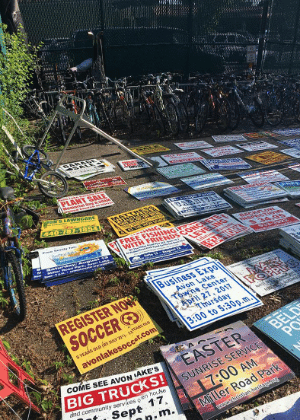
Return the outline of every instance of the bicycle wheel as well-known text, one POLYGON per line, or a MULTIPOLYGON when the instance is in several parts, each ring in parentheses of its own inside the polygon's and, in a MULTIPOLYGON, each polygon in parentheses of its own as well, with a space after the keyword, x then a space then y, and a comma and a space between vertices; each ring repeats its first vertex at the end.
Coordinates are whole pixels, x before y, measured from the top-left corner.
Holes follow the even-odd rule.
POLYGON ((199 100, 195 108, 195 132, 197 133, 201 133, 204 128, 207 121, 208 115, 209 103, 205 100, 199 100))
POLYGON ((180 131, 187 133, 189 130, 189 121, 188 114, 187 110, 185 106, 182 102, 179 102, 177 105, 177 110, 179 117, 179 121, 180 131))
POLYGON ((170 102, 166 104, 165 109, 166 125, 167 131, 168 131, 173 135, 177 135, 179 132, 179 127, 180 129, 179 122, 179 118, 175 105, 170 102))
POLYGON ((38 150, 39 154, 39 158, 41 162, 46 162, 50 159, 49 158, 46 152, 42 151, 44 150, 37 149, 37 147, 33 145, 25 145, 22 147, 22 151, 27 158, 28 158, 32 155, 33 155, 32 159, 33 161, 37 161, 37 154, 36 152, 34 156, 33 154, 38 150))
POLYGON ((41 177, 38 182, 38 187, 42 193, 46 196, 51 198, 55 197, 58 198, 63 196, 67 193, 68 189, 68 184, 66 180, 63 176, 58 173, 54 171, 46 171, 41 177))
POLYGON ((7 276, 6 283, 10 297, 10 302, 13 310, 19 321, 21 321, 25 318, 26 314, 26 301, 24 284, 21 272, 21 268, 18 260, 16 256, 13 252, 6 252, 6 258, 7 270, 6 272, 7 276))
POLYGON ((278 92, 268 92, 265 99, 265 118, 268 124, 272 126, 276 126, 280 124, 282 122, 284 113, 283 104, 281 100, 280 95, 278 92))
POLYGON ((230 107, 229 103, 226 99, 222 98, 220 99, 218 98, 216 102, 216 109, 215 120, 218 127, 221 131, 224 131, 228 129, 230 124, 230 107))
POLYGON ((156 130, 162 135, 165 134, 165 127, 163 117, 160 111, 156 105, 154 104, 151 109, 151 119, 152 127, 156 130))
POLYGON ((241 115, 240 108, 237 102, 234 98, 228 98, 227 101, 228 99, 230 110, 230 117, 229 128, 232 130, 236 129, 238 127, 240 120, 241 115))
POLYGON ((264 122, 264 113, 260 104, 257 100, 256 98, 253 98, 249 105, 249 110, 248 115, 252 122, 256 127, 260 128, 263 126, 264 122))

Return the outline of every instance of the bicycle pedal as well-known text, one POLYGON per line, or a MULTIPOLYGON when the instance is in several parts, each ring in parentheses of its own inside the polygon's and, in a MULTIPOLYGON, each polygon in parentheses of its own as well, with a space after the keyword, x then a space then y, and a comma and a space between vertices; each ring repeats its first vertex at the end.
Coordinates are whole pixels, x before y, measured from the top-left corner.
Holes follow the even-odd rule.
POLYGON ((48 160, 45 165, 51 167, 53 165, 53 161, 52 160, 48 160))

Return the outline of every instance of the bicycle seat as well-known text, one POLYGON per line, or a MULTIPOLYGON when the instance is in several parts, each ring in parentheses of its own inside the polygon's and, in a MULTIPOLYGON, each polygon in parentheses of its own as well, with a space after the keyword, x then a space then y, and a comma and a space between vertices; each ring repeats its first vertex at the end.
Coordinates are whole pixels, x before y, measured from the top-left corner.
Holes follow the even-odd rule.
POLYGON ((1 187, 0 190, 0 195, 1 199, 5 200, 9 199, 13 199, 15 198, 14 193, 14 189, 11 187, 1 187))

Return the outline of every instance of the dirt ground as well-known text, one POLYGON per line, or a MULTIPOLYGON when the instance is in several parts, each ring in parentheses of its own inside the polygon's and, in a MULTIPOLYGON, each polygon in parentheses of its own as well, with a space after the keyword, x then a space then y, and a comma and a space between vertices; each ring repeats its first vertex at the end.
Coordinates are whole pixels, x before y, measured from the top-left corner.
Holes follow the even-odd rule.
MULTIPOLYGON (((0 419, 7 420, 17 418, 6 405, 7 402, 22 420, 29 419, 35 420, 40 419, 56 420, 61 419, 60 404, 60 386, 69 383, 98 378, 132 370, 163 360, 158 349, 161 345, 180 341, 200 335, 200 330, 191 333, 184 329, 176 328, 168 319, 158 299, 145 286, 143 280, 143 268, 130 270, 120 267, 110 272, 104 272, 88 279, 68 283, 47 288, 27 278, 26 294, 28 307, 27 319, 18 325, 8 308, 0 309, 0 338, 9 344, 9 351, 26 370, 33 374, 39 396, 30 394, 37 401, 42 413, 38 415, 12 397, 0 403, 0 419), (120 298, 133 293, 147 312, 162 329, 163 333, 152 341, 145 342, 132 351, 82 375, 78 371, 71 359, 55 327, 58 322, 108 302, 113 298, 120 298), (120 284, 114 285, 109 281, 114 277, 118 277, 120 284)), ((61 163, 70 162, 95 157, 105 158, 116 166, 114 173, 98 177, 101 178, 119 175, 131 186, 157 180, 169 182, 153 170, 143 170, 123 172, 117 164, 119 160, 128 159, 129 155, 110 142, 98 143, 92 133, 88 133, 85 142, 71 144, 61 163)), ((88 236, 65 237, 46 241, 48 246, 82 241, 86 239, 110 239, 117 237, 106 220, 108 216, 151 204, 157 205, 161 209, 162 198, 140 201, 128 195, 120 186, 105 190, 115 204, 110 207, 80 214, 84 215, 97 214, 102 228, 102 232, 88 236)), ((275 249, 279 247, 278 229, 263 233, 251 234, 242 239, 226 243, 209 252, 210 256, 214 256, 226 265, 275 249)), ((219 418, 224 419, 238 413, 282 397, 300 390, 299 363, 291 356, 264 336, 257 334, 297 374, 293 380, 225 413, 219 418)), ((251 327, 256 320, 296 299, 299 295, 299 285, 297 284, 262 298, 264 306, 224 320, 212 325, 201 332, 207 332, 235 321, 241 320, 251 327)), ((125 145, 132 147, 148 143, 158 143, 170 148, 169 154, 182 152, 174 144, 175 142, 197 140, 194 136, 171 138, 162 138, 145 133, 128 136, 120 132, 117 136, 122 139, 125 145)), ((39 228, 22 231, 22 244, 31 250, 41 247, 39 228)), ((41 220, 58 218, 57 207, 48 201, 47 208, 42 210, 40 216, 41 220)), ((294 205, 298 200, 289 200, 278 205, 300 218, 300 209, 294 205)), ((298 173, 281 164, 267 167, 279 170, 291 179, 299 178, 298 173)), ((69 195, 84 193, 85 189, 80 182, 70 181, 69 195)), ((177 178, 169 181, 181 190, 180 195, 194 192, 177 178)), ((167 263, 156 264, 154 268, 162 267, 189 261, 187 257, 167 263)), ((235 174, 231 172, 224 174, 234 181, 236 186, 245 182, 235 174)), ((36 189, 29 193, 33 199, 43 201, 44 197, 36 189)), ((218 146, 210 137, 212 133, 208 131, 201 135, 201 139, 218 146)), ((187 420, 200 419, 199 414, 192 412, 186 412, 187 420)), ((246 126, 238 132, 252 132, 257 131, 253 126, 246 126)), ((229 214, 244 210, 231 202, 233 208, 229 214)), ((253 169, 265 168, 266 166, 251 162, 253 169)), ((51 160, 57 159, 58 152, 51 151, 51 160)), ((208 254, 195 248, 195 253, 202 255, 208 254)), ((243 157, 253 153, 245 152, 236 156, 243 157)), ((268 142, 279 145, 274 139, 268 138, 268 142)), ((222 194, 223 187, 214 189, 222 194)), ((282 144, 277 150, 286 148, 282 144)), ((201 150, 194 150, 200 154, 201 150)))

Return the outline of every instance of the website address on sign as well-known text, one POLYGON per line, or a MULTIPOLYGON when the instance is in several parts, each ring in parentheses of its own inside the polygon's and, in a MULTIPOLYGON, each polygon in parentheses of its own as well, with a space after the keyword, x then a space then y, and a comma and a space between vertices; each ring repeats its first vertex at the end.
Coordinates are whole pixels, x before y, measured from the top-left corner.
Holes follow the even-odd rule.
POLYGON ((134 346, 137 342, 146 337, 156 332, 158 333, 157 328, 153 328, 149 330, 142 333, 126 343, 123 344, 118 346, 111 350, 107 350, 105 353, 101 353, 96 357, 88 361, 87 361, 82 365, 84 369, 85 369, 93 364, 96 364, 103 360, 112 356, 127 349, 129 347, 134 346))

